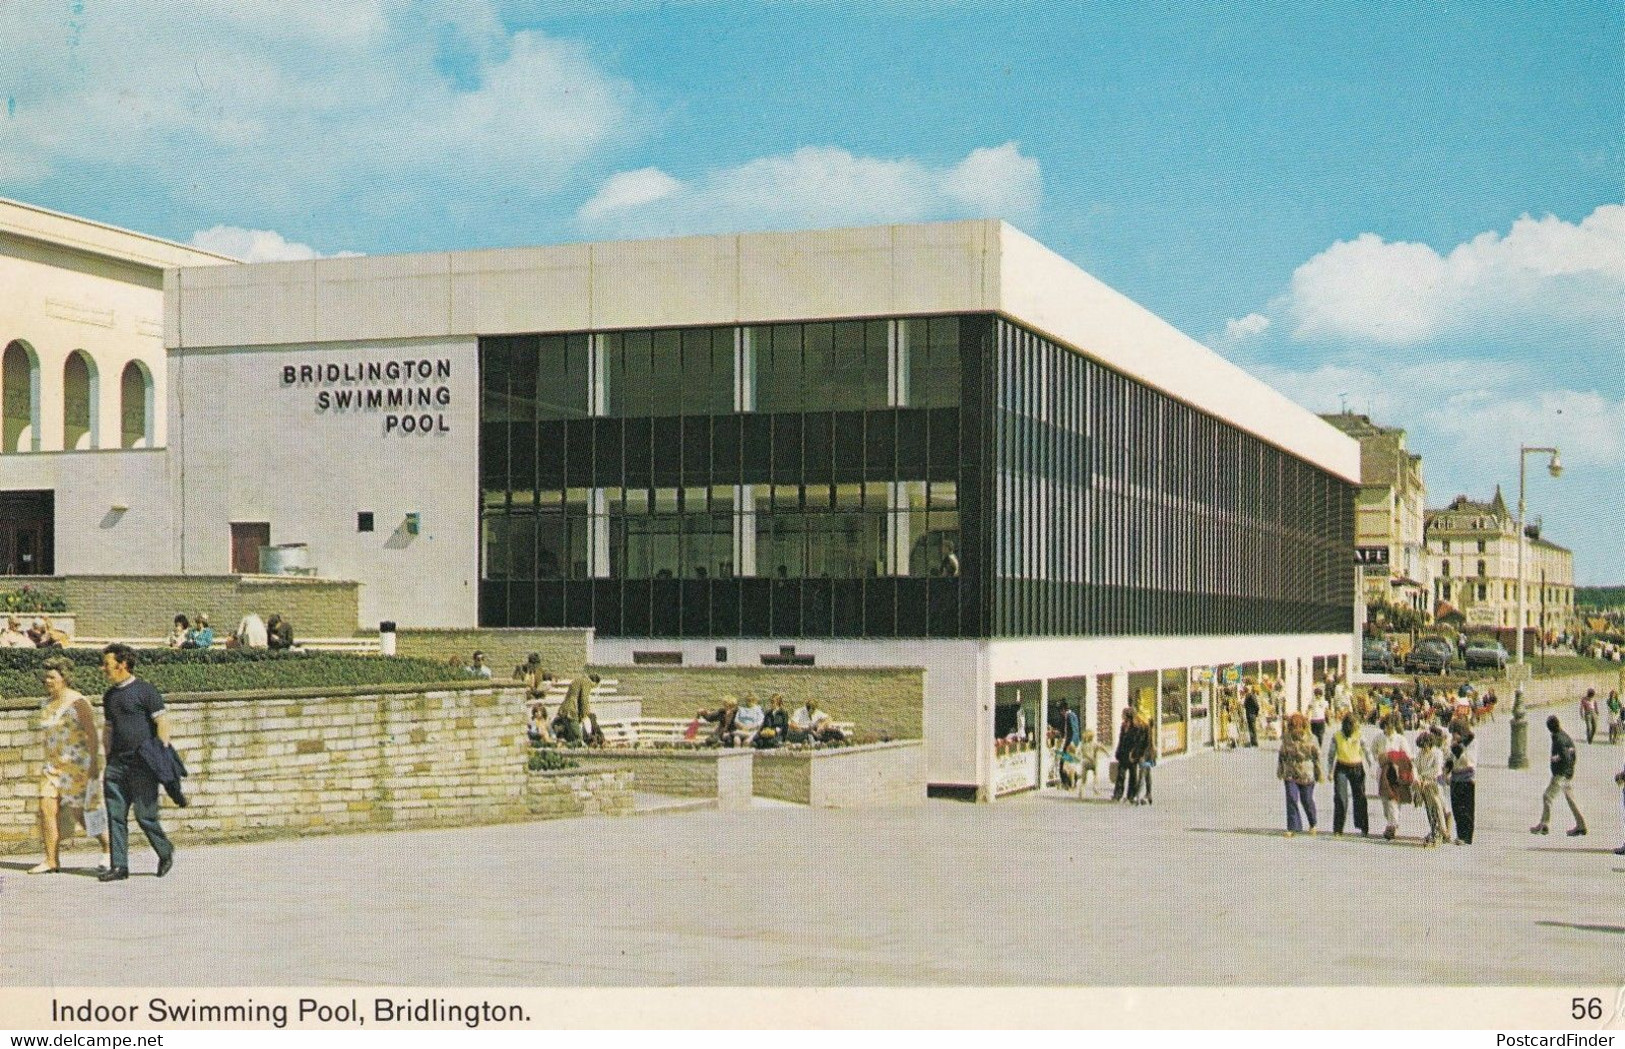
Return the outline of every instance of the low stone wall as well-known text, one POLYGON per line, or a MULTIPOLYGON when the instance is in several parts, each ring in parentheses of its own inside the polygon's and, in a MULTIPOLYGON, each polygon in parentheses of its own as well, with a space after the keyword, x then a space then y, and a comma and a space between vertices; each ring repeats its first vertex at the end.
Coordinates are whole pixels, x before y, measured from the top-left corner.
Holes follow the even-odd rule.
MULTIPOLYGON (((180 841, 225 840, 332 832, 513 821, 530 818, 525 729, 515 690, 472 684, 411 688, 376 686, 335 689, 169 696, 167 700, 175 745, 192 773, 185 786, 193 804, 182 810, 164 803, 164 823, 180 841)), ((37 701, 0 701, 0 853, 37 850, 37 775, 42 758, 37 701)))
POLYGON ((915 740, 859 746, 806 750, 756 750, 753 772, 754 790, 758 796, 823 808, 863 808, 924 803, 926 797, 925 758, 922 741, 915 740))
POLYGON ((631 814, 634 810, 633 773, 628 770, 607 769, 600 771, 559 770, 529 772, 525 787, 525 802, 528 813, 535 817, 550 819, 592 815, 618 816, 631 814))
POLYGON ((78 618, 76 635, 100 638, 154 638, 167 636, 177 612, 193 618, 200 612, 208 615, 218 635, 231 632, 245 613, 256 612, 264 619, 277 612, 289 619, 298 638, 349 637, 357 633, 359 586, 357 582, 293 576, 95 576, 62 576, 51 583, 78 618))
MULTIPOLYGON (((560 677, 575 677, 581 673, 587 662, 592 631, 579 629, 412 629, 397 632, 397 654, 445 661, 454 656, 465 661, 477 650, 485 652, 488 664, 499 679, 509 678, 517 666, 523 663, 531 652, 540 653, 543 667, 560 677)), ((632 691, 623 687, 622 692, 632 691)))
POLYGON ((697 748, 693 749, 619 749, 610 751, 570 749, 562 752, 588 770, 631 769, 638 790, 682 797, 715 798, 720 809, 747 808, 753 793, 752 751, 745 749, 697 748))
POLYGON ((642 697, 644 715, 655 717, 692 717, 698 709, 718 707, 722 695, 754 691, 764 703, 773 691, 784 694, 786 709, 792 712, 811 696, 838 721, 855 721, 859 740, 888 740, 918 739, 923 736, 924 670, 917 668, 866 668, 725 666, 719 667, 668 667, 616 665, 591 667, 604 676, 618 679, 620 693, 642 697))

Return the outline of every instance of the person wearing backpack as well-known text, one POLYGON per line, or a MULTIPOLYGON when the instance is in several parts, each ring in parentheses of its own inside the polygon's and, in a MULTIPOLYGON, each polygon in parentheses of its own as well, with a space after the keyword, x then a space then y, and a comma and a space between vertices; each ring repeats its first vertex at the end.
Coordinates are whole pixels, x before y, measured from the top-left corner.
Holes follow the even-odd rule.
POLYGON ((1389 716, 1384 725, 1386 733, 1379 762, 1379 797, 1382 803, 1386 826, 1383 835, 1386 840, 1394 840, 1399 830, 1399 806, 1413 804, 1415 779, 1413 752, 1402 731, 1403 722, 1399 714, 1389 716))

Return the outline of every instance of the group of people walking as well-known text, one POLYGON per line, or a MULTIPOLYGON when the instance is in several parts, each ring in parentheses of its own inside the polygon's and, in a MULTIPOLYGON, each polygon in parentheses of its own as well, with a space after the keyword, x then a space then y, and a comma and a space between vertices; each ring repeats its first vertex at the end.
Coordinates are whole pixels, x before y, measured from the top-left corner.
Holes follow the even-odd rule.
MULTIPOLYGON (((61 872, 60 849, 62 838, 79 826, 99 840, 104 854, 97 878, 105 882, 128 879, 128 818, 132 811, 158 858, 156 875, 163 878, 173 867, 175 849, 160 823, 158 791, 161 780, 173 775, 173 751, 169 748, 170 728, 162 696, 154 686, 135 675, 138 655, 128 646, 114 643, 102 651, 102 670, 111 683, 102 700, 104 725, 98 734, 89 700, 71 686, 75 665, 64 656, 47 658, 40 674, 46 693, 41 719, 44 758, 38 784, 40 830, 45 858, 27 873, 39 875, 61 872)), ((184 802, 177 786, 165 785, 184 802)))
POLYGON ((1149 720, 1144 714, 1131 707, 1123 709, 1114 756, 1116 764, 1112 800, 1137 805, 1153 805, 1152 784, 1152 773, 1156 763, 1156 750, 1149 720))

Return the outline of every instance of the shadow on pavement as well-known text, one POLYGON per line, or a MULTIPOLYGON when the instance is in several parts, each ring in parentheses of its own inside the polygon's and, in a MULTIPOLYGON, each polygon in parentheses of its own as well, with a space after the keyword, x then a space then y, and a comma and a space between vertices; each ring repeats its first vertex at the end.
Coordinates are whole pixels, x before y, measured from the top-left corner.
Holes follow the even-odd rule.
MULTIPOLYGON (((1316 835, 1311 835, 1306 832, 1298 832, 1294 838, 1325 840, 1331 842, 1343 842, 1385 846, 1422 847, 1422 841, 1418 838, 1397 837, 1392 840, 1385 840, 1379 832, 1366 836, 1357 832, 1337 835, 1327 831, 1322 831, 1316 835)), ((1268 828, 1231 828, 1187 827, 1186 831, 1198 833, 1249 835, 1281 838, 1286 839, 1287 833, 1284 829, 1268 828)))
POLYGON ((1567 928, 1581 931, 1600 932, 1625 935, 1625 926, 1603 925, 1542 920, 1535 923, 1540 926, 1560 928, 1567 928))
POLYGON ((1572 847, 1530 846, 1527 851, 1544 853, 1567 854, 1582 854, 1615 855, 1615 850, 1604 847, 1593 848, 1572 847))

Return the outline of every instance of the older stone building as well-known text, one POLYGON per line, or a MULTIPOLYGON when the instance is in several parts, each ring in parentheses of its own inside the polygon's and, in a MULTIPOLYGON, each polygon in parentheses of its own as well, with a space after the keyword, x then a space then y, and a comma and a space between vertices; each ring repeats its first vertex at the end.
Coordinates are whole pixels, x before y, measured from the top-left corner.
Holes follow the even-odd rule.
POLYGON ((1387 566, 1368 565, 1364 572, 1365 599, 1369 606, 1381 603, 1408 607, 1424 614, 1431 613, 1431 574, 1426 545, 1426 487, 1422 477, 1421 456, 1407 451, 1405 430, 1376 424, 1367 416, 1347 412, 1323 415, 1325 421, 1360 442, 1361 484, 1356 501, 1355 544, 1362 549, 1387 548, 1387 566))
MULTIPOLYGON (((1437 612, 1441 615, 1452 609, 1462 612, 1469 627, 1512 629, 1516 624, 1519 598, 1517 586, 1518 542, 1517 522, 1498 486, 1490 502, 1475 502, 1461 494, 1445 508, 1428 513, 1427 535, 1437 612)), ((1575 618, 1572 552, 1543 538, 1530 538, 1524 554, 1525 626, 1556 635, 1569 627, 1575 618)))

